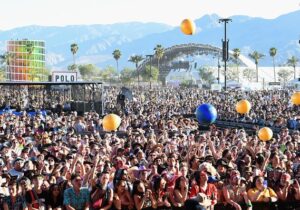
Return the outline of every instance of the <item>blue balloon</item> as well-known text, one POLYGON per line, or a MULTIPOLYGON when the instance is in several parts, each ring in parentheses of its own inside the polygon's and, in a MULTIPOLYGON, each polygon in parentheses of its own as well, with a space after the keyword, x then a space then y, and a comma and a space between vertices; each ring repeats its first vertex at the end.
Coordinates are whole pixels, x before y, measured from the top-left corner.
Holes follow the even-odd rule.
POLYGON ((217 118, 217 111, 214 106, 213 106, 210 104, 203 104, 199 106, 198 106, 196 110, 196 117, 199 123, 209 124, 214 123, 217 118))

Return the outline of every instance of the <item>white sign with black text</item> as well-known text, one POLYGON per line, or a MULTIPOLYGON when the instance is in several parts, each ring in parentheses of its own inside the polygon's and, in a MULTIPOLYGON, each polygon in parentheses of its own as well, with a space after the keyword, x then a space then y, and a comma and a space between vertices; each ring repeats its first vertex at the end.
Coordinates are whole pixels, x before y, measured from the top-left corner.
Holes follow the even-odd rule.
POLYGON ((53 72, 52 75, 52 82, 62 83, 77 82, 77 72, 53 72))

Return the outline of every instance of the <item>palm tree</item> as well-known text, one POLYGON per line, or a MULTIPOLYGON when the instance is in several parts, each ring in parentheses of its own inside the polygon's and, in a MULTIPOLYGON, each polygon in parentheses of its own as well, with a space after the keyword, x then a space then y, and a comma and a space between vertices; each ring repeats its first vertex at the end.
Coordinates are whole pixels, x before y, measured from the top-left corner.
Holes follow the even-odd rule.
POLYGON ((140 72, 138 70, 138 66, 139 62, 141 62, 144 58, 143 59, 142 55, 134 55, 130 57, 129 62, 135 63, 136 67, 136 69, 138 76, 138 85, 139 87, 140 80, 139 75, 140 77, 140 72))
POLYGON ((119 72, 118 69, 118 60, 120 59, 121 55, 122 55, 120 50, 119 49, 115 49, 117 50, 114 50, 112 54, 115 60, 116 60, 117 68, 117 72, 119 72))
POLYGON ((265 56, 265 55, 262 54, 256 51, 253 51, 255 52, 249 54, 249 57, 253 59, 255 63, 256 67, 256 82, 258 82, 258 64, 259 60, 265 56))
POLYGON ((234 50, 233 48, 233 55, 236 61, 236 65, 238 74, 238 83, 239 81, 240 76, 239 71, 239 66, 238 59, 240 55, 240 49, 239 48, 235 48, 234 50))
POLYGON ((271 49, 270 47, 269 53, 273 60, 273 64, 274 74, 274 82, 276 82, 276 77, 275 62, 275 57, 277 53, 277 49, 273 47, 271 49))
POLYGON ((164 48, 162 47, 163 46, 158 44, 154 49, 158 64, 157 67, 158 65, 158 71, 159 69, 159 62, 162 57, 163 57, 164 53, 164 48))
POLYGON ((0 81, 5 81, 6 79, 6 73, 5 68, 0 68, 0 81))
POLYGON ((0 55, 0 63, 3 64, 7 64, 5 65, 9 66, 11 62, 15 59, 15 54, 8 52, 4 53, 6 54, 0 55))
POLYGON ((73 62, 74 66, 76 66, 75 61, 75 55, 79 49, 78 45, 76 43, 72 43, 74 44, 70 44, 72 45, 70 46, 73 57, 73 62))
POLYGON ((300 61, 294 56, 293 56, 287 60, 287 62, 288 66, 292 66, 294 69, 294 79, 296 79, 296 69, 297 63, 300 61))
MULTIPOLYGON (((16 57, 15 54, 14 54, 10 52, 8 52, 4 53, 6 54, 0 55, 0 64, 4 64, 9 67, 12 61, 14 61, 16 57)), ((6 75, 8 80, 11 80, 11 75, 10 73, 6 75)))

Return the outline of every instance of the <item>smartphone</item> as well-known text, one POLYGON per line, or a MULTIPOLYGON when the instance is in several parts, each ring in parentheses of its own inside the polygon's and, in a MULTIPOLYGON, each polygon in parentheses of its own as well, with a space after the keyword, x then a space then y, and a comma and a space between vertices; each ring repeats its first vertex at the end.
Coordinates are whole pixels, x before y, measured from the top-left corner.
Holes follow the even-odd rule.
POLYGON ((263 185, 266 189, 268 186, 268 181, 266 180, 264 180, 263 185))

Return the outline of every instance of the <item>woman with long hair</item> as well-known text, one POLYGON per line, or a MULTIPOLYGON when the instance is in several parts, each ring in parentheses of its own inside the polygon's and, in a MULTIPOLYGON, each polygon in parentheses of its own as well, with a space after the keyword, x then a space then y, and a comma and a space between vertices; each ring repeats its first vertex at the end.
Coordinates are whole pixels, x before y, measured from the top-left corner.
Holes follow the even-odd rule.
POLYGON ((136 209, 139 210, 143 209, 144 210, 148 210, 155 209, 156 207, 156 203, 152 195, 152 191, 150 189, 146 189, 145 185, 144 184, 141 180, 136 180, 133 185, 133 192, 132 192, 134 203, 136 209))
POLYGON ((63 195, 61 190, 58 184, 52 184, 49 189, 49 194, 46 200, 46 205, 47 203, 48 210, 62 210, 63 206, 63 195))
POLYGON ((172 198, 171 200, 174 207, 172 208, 175 209, 182 209, 182 208, 184 205, 184 203, 188 197, 188 188, 189 190, 188 180, 183 176, 181 176, 177 178, 175 182, 175 186, 172 194, 172 198))
POLYGON ((48 210, 62 210, 63 208, 63 195, 60 188, 58 184, 52 184, 49 189, 48 196, 47 201, 46 199, 46 204, 48 208, 48 210))
POLYGON ((111 209, 114 210, 129 210, 133 209, 134 205, 133 201, 130 195, 126 181, 122 180, 117 180, 114 186, 113 205, 111 209))
POLYGON ((153 189, 153 193, 154 199, 157 204, 157 210, 164 210, 171 209, 171 205, 169 201, 169 192, 167 192, 166 180, 160 176, 156 176, 155 178, 154 176, 153 189))

